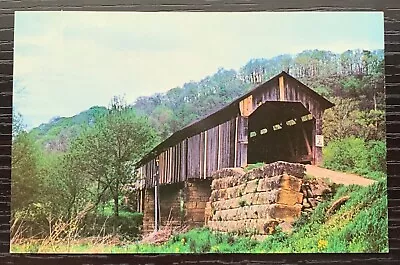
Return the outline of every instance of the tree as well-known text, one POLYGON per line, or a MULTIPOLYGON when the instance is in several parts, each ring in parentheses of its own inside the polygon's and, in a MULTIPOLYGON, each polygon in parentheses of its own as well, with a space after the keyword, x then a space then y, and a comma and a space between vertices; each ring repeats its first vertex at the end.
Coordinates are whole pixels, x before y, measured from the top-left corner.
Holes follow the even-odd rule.
POLYGON ((11 184, 12 194, 11 199, 13 214, 14 212, 26 209, 31 204, 38 201, 37 200, 40 195, 38 191, 41 185, 41 182, 39 176, 39 169, 37 165, 37 150, 31 137, 26 132, 22 132, 15 136, 12 147, 12 160, 11 164, 12 168, 11 173, 11 184))
POLYGON ((179 129, 178 125, 178 121, 174 115, 173 110, 165 106, 161 105, 156 107, 152 113, 151 118, 151 122, 155 129, 156 128, 161 139, 165 139, 169 137, 171 134, 179 129))
POLYGON ((13 138, 17 136, 19 134, 24 131, 25 127, 25 125, 23 122, 23 118, 21 114, 14 109, 13 108, 12 121, 12 136, 13 138))
POLYGON ((93 196, 95 205, 99 204, 107 191, 111 194, 114 202, 114 215, 119 216, 119 195, 121 195, 123 185, 130 181, 134 181, 134 164, 154 146, 158 142, 158 138, 155 132, 149 124, 147 118, 137 116, 132 108, 128 107, 122 98, 118 97, 114 97, 110 105, 108 114, 96 119, 94 126, 86 129, 72 144, 67 157, 70 167, 83 178, 93 182, 87 191, 93 196))
POLYGON ((353 99, 336 98, 332 101, 336 104, 333 108, 326 110, 324 114, 323 133, 325 136, 327 142, 334 140, 338 140, 353 136, 368 140, 383 140, 385 136, 385 131, 384 112, 379 110, 360 110, 359 105, 360 105, 360 101, 353 99))

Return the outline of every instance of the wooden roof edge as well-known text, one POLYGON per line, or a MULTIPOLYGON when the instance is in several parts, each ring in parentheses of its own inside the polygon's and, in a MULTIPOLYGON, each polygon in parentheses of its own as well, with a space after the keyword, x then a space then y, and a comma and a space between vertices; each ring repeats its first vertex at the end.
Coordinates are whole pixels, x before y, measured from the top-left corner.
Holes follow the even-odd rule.
POLYGON ((282 71, 279 75, 279 76, 283 75, 287 77, 293 81, 297 83, 302 87, 308 90, 313 96, 317 98, 317 100, 321 102, 323 104, 324 108, 324 109, 328 109, 336 105, 312 89, 311 88, 289 74, 284 71, 282 71))

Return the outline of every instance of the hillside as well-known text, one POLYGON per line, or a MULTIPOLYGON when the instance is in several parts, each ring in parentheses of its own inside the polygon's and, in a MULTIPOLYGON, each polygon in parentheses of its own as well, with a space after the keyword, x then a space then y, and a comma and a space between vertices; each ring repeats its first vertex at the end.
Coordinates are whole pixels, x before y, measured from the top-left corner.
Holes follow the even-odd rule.
POLYGON ((46 150, 51 151, 65 151, 69 142, 80 133, 82 126, 86 125, 90 125, 94 123, 97 116, 105 114, 109 111, 104 107, 95 106, 72 117, 55 117, 47 123, 43 124, 35 128, 30 131, 30 135, 34 137, 38 144, 42 145, 46 150))
MULTIPOLYGON (((255 74, 261 75, 264 81, 284 70, 288 72, 322 95, 333 101, 337 98, 348 98, 356 101, 358 110, 366 111, 375 110, 384 111, 383 61, 384 55, 382 50, 369 51, 355 50, 350 50, 340 54, 336 54, 329 51, 307 50, 293 56, 289 55, 280 55, 269 59, 261 58, 251 60, 238 71, 223 69, 219 69, 215 74, 206 77, 199 81, 186 83, 181 87, 172 88, 165 93, 158 93, 148 97, 139 97, 132 105, 136 112, 148 118, 152 125, 159 134, 161 140, 166 139, 174 132, 194 121, 203 117, 221 108, 254 87, 252 80, 255 74)), ((82 125, 93 124, 96 115, 106 113, 106 107, 93 107, 70 118, 54 117, 50 122, 33 129, 30 133, 38 143, 50 151, 65 151, 68 144, 74 136, 78 135, 82 125)))

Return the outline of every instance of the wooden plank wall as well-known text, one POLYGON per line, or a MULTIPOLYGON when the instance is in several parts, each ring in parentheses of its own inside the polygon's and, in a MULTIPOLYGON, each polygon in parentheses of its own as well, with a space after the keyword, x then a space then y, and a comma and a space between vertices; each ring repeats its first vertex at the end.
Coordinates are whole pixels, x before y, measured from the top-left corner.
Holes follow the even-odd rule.
MULTIPOLYGON (((236 117, 217 126, 186 139, 174 146, 167 149, 158 156, 159 162, 159 181, 160 185, 181 182, 190 179, 200 178, 204 179, 211 176, 218 169, 230 167, 236 167, 242 165, 247 159, 247 118, 240 117, 236 117), (242 125, 246 127, 241 128, 242 125)), ((156 173, 156 158, 141 167, 141 169, 146 178, 146 188, 154 187, 155 183, 155 179, 153 175, 156 173)))
POLYGON ((154 187, 155 185, 156 177, 155 179, 156 172, 157 174, 156 161, 154 160, 152 160, 150 161, 142 167, 142 171, 145 176, 145 186, 148 187, 154 187))
POLYGON ((219 149, 219 126, 218 126, 208 130, 207 135, 207 151, 208 149, 206 160, 207 158, 207 162, 206 175, 209 176, 215 171, 218 169, 219 149))

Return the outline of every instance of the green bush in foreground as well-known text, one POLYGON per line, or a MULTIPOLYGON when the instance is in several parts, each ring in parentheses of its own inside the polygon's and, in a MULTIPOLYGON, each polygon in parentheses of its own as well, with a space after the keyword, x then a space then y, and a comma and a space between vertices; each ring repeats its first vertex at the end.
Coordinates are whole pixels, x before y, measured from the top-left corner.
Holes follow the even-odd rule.
POLYGON ((324 162, 324 166, 329 169, 360 174, 375 180, 383 179, 385 177, 386 167, 386 144, 382 141, 371 141, 367 142, 360 138, 351 137, 331 142, 323 149, 324 162))
POLYGON ((99 234, 99 230, 101 235, 111 235, 109 234, 117 235, 121 238, 131 240, 139 237, 140 232, 140 228, 143 223, 143 213, 133 212, 126 208, 125 206, 121 205, 121 208, 119 212, 119 216, 115 216, 111 205, 108 202, 105 207, 97 212, 87 215, 85 219, 85 226, 82 232, 83 236, 91 236, 99 234))

